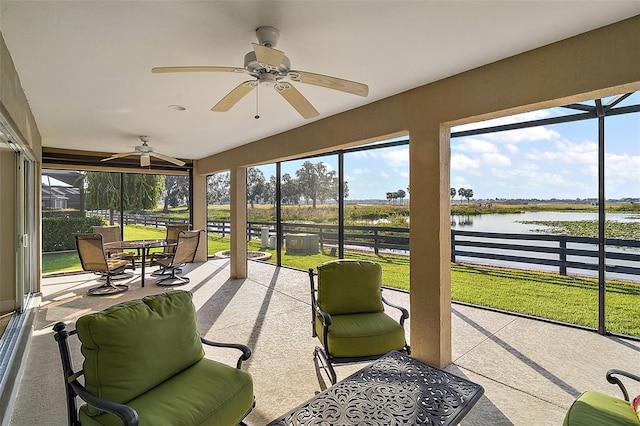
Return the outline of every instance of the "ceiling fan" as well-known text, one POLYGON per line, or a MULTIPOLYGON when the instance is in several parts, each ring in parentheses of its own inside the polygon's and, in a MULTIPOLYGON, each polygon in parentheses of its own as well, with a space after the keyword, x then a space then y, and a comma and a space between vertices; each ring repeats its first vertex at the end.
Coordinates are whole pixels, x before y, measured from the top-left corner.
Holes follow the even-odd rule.
MULTIPOLYGON (((157 67, 152 69, 152 73, 193 72, 227 72, 244 73, 250 75, 253 79, 242 82, 213 107, 211 111, 226 112, 257 86, 272 87, 305 119, 316 117, 320 114, 303 95, 287 80, 319 86, 365 97, 368 95, 368 86, 364 84, 329 76, 302 71, 291 70, 290 61, 281 50, 274 49, 279 37, 279 31, 275 28, 268 26, 263 26, 256 29, 256 34, 260 44, 252 43, 253 50, 245 55, 244 62, 244 68, 215 66, 197 66, 157 67)), ((254 118, 260 118, 258 114, 254 118)))
POLYGON ((140 156, 140 166, 145 167, 150 166, 150 157, 155 157, 179 166, 185 165, 185 162, 169 156, 154 152, 153 148, 148 145, 148 136, 139 136, 140 139, 143 145, 135 146, 135 151, 115 154, 110 157, 102 159, 103 162, 119 158, 135 155, 140 156))

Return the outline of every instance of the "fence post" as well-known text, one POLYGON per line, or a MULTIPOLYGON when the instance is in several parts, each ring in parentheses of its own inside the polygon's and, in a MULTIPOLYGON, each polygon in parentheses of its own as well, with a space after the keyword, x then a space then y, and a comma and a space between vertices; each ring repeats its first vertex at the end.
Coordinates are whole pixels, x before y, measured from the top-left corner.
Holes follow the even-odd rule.
POLYGON ((451 231, 451 262, 454 263, 456 258, 455 255, 455 232, 452 228, 451 231))
POLYGON ((560 265, 559 270, 559 274, 565 276, 567 275, 567 240, 565 235, 561 235, 559 239, 560 252, 559 255, 560 265))
POLYGON ((378 229, 374 229, 374 249, 375 255, 379 255, 378 238, 378 229))
POLYGON ((323 251, 324 249, 323 233, 323 229, 321 226, 319 229, 319 238, 320 250, 323 251))

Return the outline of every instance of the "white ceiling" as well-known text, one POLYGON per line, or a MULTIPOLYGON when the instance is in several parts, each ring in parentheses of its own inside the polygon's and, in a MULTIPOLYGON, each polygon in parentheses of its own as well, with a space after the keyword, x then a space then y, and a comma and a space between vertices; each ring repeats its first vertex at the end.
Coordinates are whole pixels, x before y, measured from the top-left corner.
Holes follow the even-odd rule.
POLYGON ((250 51, 257 27, 267 25, 280 28, 281 36, 277 48, 285 52, 295 69, 334 76, 367 84, 370 90, 367 98, 301 83, 294 84, 320 113, 319 119, 528 50, 640 14, 640 1, 60 1, 24 1, 0 0, 0 27, 11 54, 43 139, 43 146, 49 147, 114 152, 130 151, 138 143, 138 135, 148 135, 157 152, 186 159, 197 159, 308 123, 274 91, 260 90, 260 120, 255 120, 256 97, 251 93, 226 113, 210 112, 211 107, 248 76, 243 74, 203 73, 151 74, 151 67, 164 66, 210 65, 242 67, 244 54, 250 51), (181 105, 187 109, 180 112, 169 109, 169 105, 181 105))

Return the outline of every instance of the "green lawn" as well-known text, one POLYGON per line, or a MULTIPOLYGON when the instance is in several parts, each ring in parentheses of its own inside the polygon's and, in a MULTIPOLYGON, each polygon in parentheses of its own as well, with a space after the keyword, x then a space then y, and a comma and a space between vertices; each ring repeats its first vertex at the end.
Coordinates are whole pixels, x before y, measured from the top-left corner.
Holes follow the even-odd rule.
MULTIPOLYGON (((598 284, 594 279, 559 275, 550 273, 487 267, 453 263, 451 267, 451 288, 452 300, 545 318, 597 329, 598 284)), ((608 280, 606 296, 607 329, 612 332, 636 336, 640 336, 640 324, 637 320, 640 313, 640 284, 608 280)), ((409 291, 409 258, 405 256, 376 255, 356 252, 345 252, 345 258, 373 260, 383 265, 384 285, 409 291)), ((43 273, 68 271, 81 269, 76 253, 43 254, 43 273)), ((282 255, 283 265, 303 270, 336 258, 327 251, 314 255, 282 255)), ((139 226, 125 226, 126 239, 163 238, 165 231, 139 226)), ((229 237, 208 236, 208 253, 212 255, 217 252, 229 249, 229 237)), ((251 251, 260 250, 260 241, 250 241, 247 248, 251 251)), ((276 256, 275 250, 262 250, 273 254, 269 262, 275 263, 276 256)))

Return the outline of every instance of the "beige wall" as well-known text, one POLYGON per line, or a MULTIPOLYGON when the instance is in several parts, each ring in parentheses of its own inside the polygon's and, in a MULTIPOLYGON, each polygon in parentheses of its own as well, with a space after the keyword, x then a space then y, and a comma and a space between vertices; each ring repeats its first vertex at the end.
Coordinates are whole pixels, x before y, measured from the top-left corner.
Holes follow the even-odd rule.
MULTIPOLYGON (((3 39, 0 33, 0 113, 10 129, 19 139, 18 143, 27 154, 39 163, 41 159, 41 138, 12 61, 3 39)), ((15 189, 16 185, 14 168, 15 158, 13 151, 7 150, 0 150, 0 198, 3 204, 0 213, 0 246, 0 272, 0 308, 4 311, 13 310, 15 301, 15 237, 17 233, 15 222, 15 189)), ((40 185, 36 184, 36 225, 37 233, 36 237, 37 245, 36 249, 37 257, 31 266, 36 277, 35 289, 40 290, 40 254, 41 250, 40 223, 40 185)), ((40 178, 39 172, 36 177, 38 183, 40 178)))
MULTIPOLYGON (((411 343, 416 357, 441 366, 451 362, 450 272, 449 265, 450 239, 449 209, 450 171, 449 126, 639 90, 640 82, 640 15, 627 20, 485 66, 340 114, 231 150, 198 161, 198 173, 208 174, 227 169, 288 159, 362 143, 405 132, 410 134, 410 167, 411 211, 421 213, 411 216, 411 343)), ((233 249, 232 256, 243 256, 233 249)), ((232 193, 243 192, 232 187, 232 193)), ((435 61, 447 58, 428 58, 435 61)), ((236 223, 239 230, 244 223, 236 223)))

